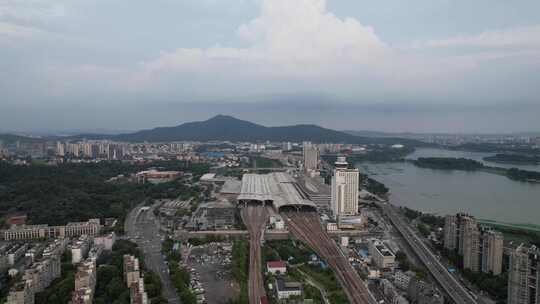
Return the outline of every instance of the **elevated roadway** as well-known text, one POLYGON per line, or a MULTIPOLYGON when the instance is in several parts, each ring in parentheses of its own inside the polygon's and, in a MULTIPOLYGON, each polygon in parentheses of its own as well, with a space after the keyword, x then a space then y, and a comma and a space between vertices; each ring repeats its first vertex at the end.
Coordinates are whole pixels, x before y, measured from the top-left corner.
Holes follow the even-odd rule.
POLYGON ((473 297, 467 289, 453 276, 446 269, 437 258, 409 226, 408 224, 404 222, 394 209, 392 205, 386 202, 378 203, 385 214, 389 217, 392 223, 404 238, 432 275, 438 282, 454 302, 458 304, 476 304, 478 303, 475 296, 473 297))

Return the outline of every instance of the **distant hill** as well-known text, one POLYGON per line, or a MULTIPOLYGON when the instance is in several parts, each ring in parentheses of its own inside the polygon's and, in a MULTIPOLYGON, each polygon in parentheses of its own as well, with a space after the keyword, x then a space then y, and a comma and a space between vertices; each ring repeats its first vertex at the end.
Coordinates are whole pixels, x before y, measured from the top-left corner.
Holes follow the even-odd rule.
POLYGON ((293 142, 310 141, 317 143, 349 143, 366 144, 371 143, 390 144, 399 143, 413 145, 423 145, 418 141, 405 139, 361 137, 329 129, 314 125, 299 125, 276 127, 268 127, 242 120, 230 116, 218 115, 205 121, 191 122, 172 127, 161 127, 148 130, 144 130, 128 134, 123 134, 111 137, 113 139, 123 141, 139 141, 158 142, 191 140, 196 141, 226 140, 235 142, 246 141, 271 141, 275 142, 282 141, 289 141, 293 142))

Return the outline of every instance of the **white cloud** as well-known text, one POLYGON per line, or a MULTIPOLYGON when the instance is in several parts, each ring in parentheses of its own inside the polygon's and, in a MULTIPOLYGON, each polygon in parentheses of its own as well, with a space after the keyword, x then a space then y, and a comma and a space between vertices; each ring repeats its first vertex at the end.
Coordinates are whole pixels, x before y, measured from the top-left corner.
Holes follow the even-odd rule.
POLYGON ((174 51, 162 53, 158 58, 141 63, 142 75, 137 78, 149 80, 148 85, 153 88, 163 79, 168 79, 167 85, 173 84, 175 76, 184 90, 192 92, 198 88, 205 93, 217 95, 240 91, 251 93, 261 93, 310 91, 314 88, 337 96, 368 99, 385 99, 391 96, 413 100, 419 96, 448 96, 456 92, 463 94, 459 87, 473 70, 478 69, 484 62, 509 58, 530 58, 536 54, 539 27, 519 28, 417 43, 412 51, 395 48, 384 43, 376 34, 373 28, 362 24, 354 18, 339 18, 327 10, 325 0, 261 0, 260 15, 237 28, 237 35, 246 43, 247 47, 237 48, 217 46, 206 48, 180 48, 174 51), (430 52, 432 48, 448 48, 459 45, 492 47, 482 51, 441 54, 430 52), (507 45, 517 46, 530 45, 530 50, 500 50, 493 47, 507 45))
POLYGON ((264 0, 261 4, 261 12, 260 16, 240 26, 237 31, 238 36, 250 45, 245 48, 230 48, 217 46, 205 49, 178 49, 173 52, 164 53, 156 59, 143 64, 152 70, 184 70, 221 68, 233 66, 244 68, 246 72, 255 66, 257 73, 266 72, 275 75, 300 75, 343 68, 348 69, 351 64, 359 64, 370 65, 387 52, 387 48, 370 27, 363 25, 353 18, 340 19, 326 11, 326 0, 264 0))

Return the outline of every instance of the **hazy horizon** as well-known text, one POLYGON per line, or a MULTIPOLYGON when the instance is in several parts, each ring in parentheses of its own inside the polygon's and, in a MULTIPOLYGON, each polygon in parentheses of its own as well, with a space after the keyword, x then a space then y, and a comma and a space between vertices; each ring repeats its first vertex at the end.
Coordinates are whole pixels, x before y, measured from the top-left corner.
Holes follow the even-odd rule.
POLYGON ((72 130, 138 130, 206 119, 217 114, 224 114, 270 126, 308 123, 339 130, 368 130, 390 132, 440 133, 508 133, 540 131, 540 8, 540 1, 530 0, 512 3, 503 0, 387 2, 375 3, 363 0, 235 0, 224 2, 212 0, 155 1, 149 2, 128 1, 36 0, 8 0, 0 3, 0 106, 0 130, 24 132, 42 132, 72 130))
POLYGON ((251 119, 250 117, 240 117, 234 114, 217 113, 217 114, 202 118, 183 121, 166 125, 157 125, 144 128, 125 129, 91 128, 87 129, 83 128, 45 129, 28 129, 24 130, 10 129, 0 129, 0 134, 7 133, 22 135, 45 136, 66 136, 86 134, 96 134, 109 135, 133 133, 138 131, 152 129, 160 127, 174 127, 186 123, 204 121, 212 118, 218 115, 225 115, 268 127, 285 126, 290 126, 304 124, 311 124, 318 125, 322 127, 344 132, 359 132, 389 134, 389 135, 396 134, 413 134, 417 135, 430 134, 436 135, 437 134, 444 135, 448 134, 465 135, 514 135, 531 134, 535 136, 540 135, 540 131, 530 130, 531 131, 481 132, 456 132, 434 131, 400 131, 368 129, 335 128, 307 121, 303 122, 293 122, 286 124, 270 124, 251 119))

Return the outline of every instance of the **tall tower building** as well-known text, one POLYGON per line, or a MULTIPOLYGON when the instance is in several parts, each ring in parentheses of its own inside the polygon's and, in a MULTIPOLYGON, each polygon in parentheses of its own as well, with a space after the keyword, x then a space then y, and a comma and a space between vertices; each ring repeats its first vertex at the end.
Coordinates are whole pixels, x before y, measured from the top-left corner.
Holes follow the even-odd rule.
POLYGON ((303 145, 303 151, 304 169, 307 171, 313 171, 318 170, 319 166, 319 156, 320 156, 318 147, 315 145, 311 144, 311 142, 304 142, 303 145))
POLYGON ((334 217, 338 217, 342 215, 356 215, 358 212, 358 202, 359 180, 359 169, 349 169, 348 164, 345 157, 338 157, 335 165, 334 174, 332 178, 331 193, 331 205, 334 217))
POLYGON ((510 254, 510 258, 508 280, 508 295, 507 304, 540 304, 540 250, 535 246, 528 248, 522 244, 510 254))
POLYGON ((485 232, 482 236, 482 271, 486 273, 492 273, 493 275, 497 275, 501 274, 502 270, 503 250, 503 242, 504 238, 502 233, 492 230, 485 232))

